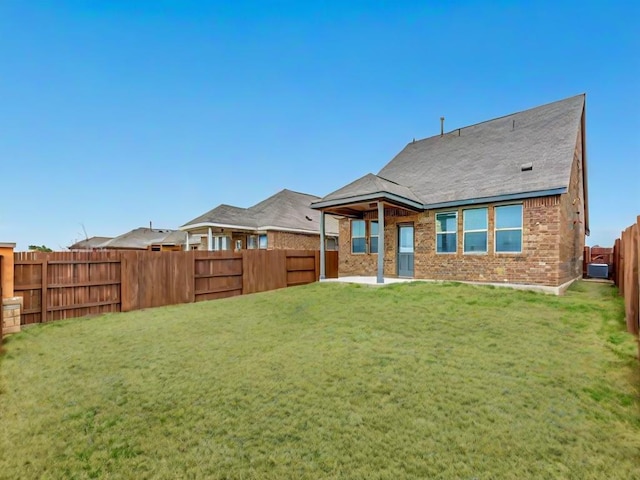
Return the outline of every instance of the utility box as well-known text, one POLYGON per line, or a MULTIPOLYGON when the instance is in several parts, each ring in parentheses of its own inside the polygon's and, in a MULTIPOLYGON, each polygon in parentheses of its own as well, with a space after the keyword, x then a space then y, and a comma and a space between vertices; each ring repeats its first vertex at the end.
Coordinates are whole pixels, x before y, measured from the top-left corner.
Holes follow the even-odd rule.
POLYGON ((587 265, 587 276, 592 278, 609 279, 609 268, 608 264, 595 263, 591 263, 587 265))

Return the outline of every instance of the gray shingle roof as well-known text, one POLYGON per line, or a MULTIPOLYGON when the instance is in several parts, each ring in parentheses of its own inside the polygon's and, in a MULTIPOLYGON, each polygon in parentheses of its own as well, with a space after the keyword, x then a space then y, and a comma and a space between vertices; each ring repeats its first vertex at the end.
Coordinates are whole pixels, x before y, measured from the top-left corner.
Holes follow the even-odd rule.
POLYGON ((324 197, 321 201, 329 201, 335 199, 347 198, 347 196, 352 198, 367 195, 374 195, 380 193, 387 192, 415 202, 422 203, 418 197, 407 187, 385 179, 379 176, 369 173, 344 187, 324 197))
MULTIPOLYGON (((442 136, 439 135, 410 143, 378 173, 379 177, 405 187, 423 203, 425 208, 445 203, 561 189, 566 189, 569 184, 573 156, 585 103, 585 95, 579 95, 559 101, 452 131, 442 136), (532 170, 522 171, 522 164, 532 163, 532 170)), ((363 182, 356 181, 322 198, 321 205, 329 199, 335 202, 341 199, 347 200, 363 191, 363 182)))
MULTIPOLYGON (((186 229, 194 225, 203 224, 225 225, 243 227, 247 229, 263 230, 267 228, 275 230, 282 229, 303 230, 320 233, 320 215, 318 211, 311 209, 310 204, 320 198, 316 196, 285 189, 249 208, 241 208, 223 204, 184 224, 181 228, 186 229)), ((326 234, 338 234, 338 222, 332 217, 326 216, 326 234)))
POLYGON ((103 244, 113 239, 110 237, 106 237, 94 236, 83 240, 79 241, 68 247, 71 250, 82 250, 97 249, 102 248, 103 244))
POLYGON ((251 228, 256 228, 258 223, 252 212, 247 209, 224 204, 222 204, 188 222, 185 226, 203 223, 213 223, 251 228))
POLYGON ((145 249, 152 244, 173 245, 183 245, 186 241, 186 233, 184 232, 166 229, 151 229, 142 227, 133 230, 117 237, 104 244, 101 248, 112 249, 145 249))

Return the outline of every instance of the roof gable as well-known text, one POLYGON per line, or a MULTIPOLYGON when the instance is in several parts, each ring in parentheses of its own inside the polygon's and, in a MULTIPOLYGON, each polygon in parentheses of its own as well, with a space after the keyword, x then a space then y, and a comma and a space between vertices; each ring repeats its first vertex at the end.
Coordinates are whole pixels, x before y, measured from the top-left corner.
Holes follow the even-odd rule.
POLYGON ((436 136, 410 143, 390 162, 378 174, 408 187, 427 205, 464 200, 557 189, 568 188, 574 152, 584 106, 584 94, 453 131, 441 136, 436 136), (522 165, 531 163, 532 170, 522 171, 522 165))
POLYGON ((585 94, 576 96, 452 131, 448 133, 409 143, 377 175, 369 174, 326 196, 313 206, 320 208, 342 201, 346 203, 354 197, 372 194, 381 189, 392 194, 417 201, 425 208, 454 203, 472 203, 481 199, 516 198, 563 192, 568 188, 574 152, 584 112, 585 94), (524 164, 530 164, 531 169, 523 169, 524 164))
MULTIPOLYGON (((182 226, 183 229, 193 225, 202 224, 228 225, 250 229, 297 230, 305 230, 311 232, 320 232, 320 216, 318 212, 310 207, 311 202, 318 200, 317 196, 284 189, 279 192, 256 204, 246 209, 223 204, 196 218, 182 226)), ((331 233, 337 233, 338 229, 337 221, 327 218, 326 232, 331 233)))

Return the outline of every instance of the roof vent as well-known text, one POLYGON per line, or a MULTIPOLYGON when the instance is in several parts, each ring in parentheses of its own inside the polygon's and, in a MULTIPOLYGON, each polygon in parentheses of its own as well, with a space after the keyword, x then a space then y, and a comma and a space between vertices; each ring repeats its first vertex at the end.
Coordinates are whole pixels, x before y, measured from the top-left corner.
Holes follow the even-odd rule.
POLYGON ((528 162, 521 165, 521 171, 531 171, 533 168, 533 164, 532 162, 528 162))

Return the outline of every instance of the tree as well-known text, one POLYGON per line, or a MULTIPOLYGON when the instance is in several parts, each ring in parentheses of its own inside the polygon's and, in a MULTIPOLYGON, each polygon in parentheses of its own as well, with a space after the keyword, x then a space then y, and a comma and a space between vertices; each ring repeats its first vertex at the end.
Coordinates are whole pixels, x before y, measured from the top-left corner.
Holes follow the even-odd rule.
POLYGON ((49 248, 44 245, 39 246, 37 245, 29 245, 28 249, 31 251, 44 252, 52 252, 53 250, 49 248))

